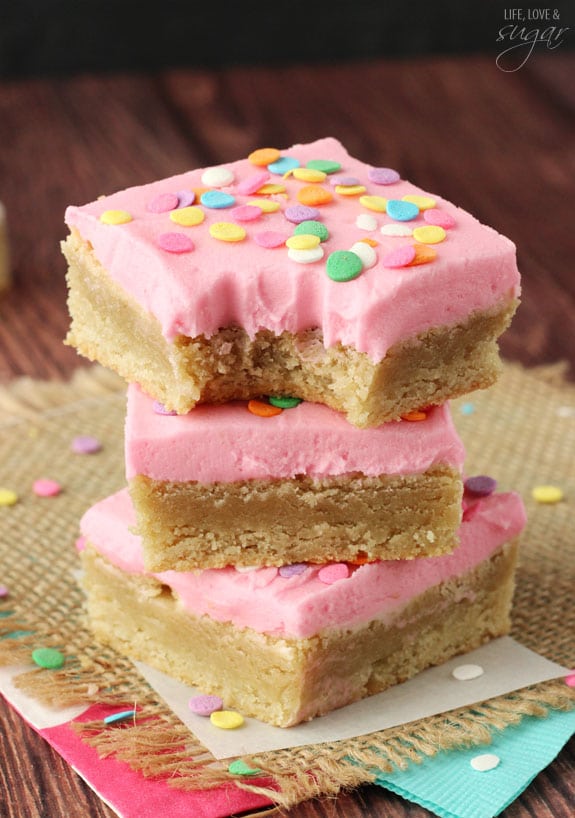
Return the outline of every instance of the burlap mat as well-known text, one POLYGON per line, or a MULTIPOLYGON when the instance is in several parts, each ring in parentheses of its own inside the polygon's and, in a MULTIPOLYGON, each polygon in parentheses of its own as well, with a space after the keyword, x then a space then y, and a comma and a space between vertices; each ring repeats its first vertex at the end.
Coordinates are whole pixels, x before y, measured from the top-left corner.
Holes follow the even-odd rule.
MULTIPOLYGON (((549 682, 475 706, 351 740, 262 754, 247 761, 263 770, 275 784, 257 787, 227 771, 227 763, 216 762, 137 674, 130 662, 108 650, 95 646, 83 622, 82 597, 72 574, 78 565, 74 547, 80 516, 87 507, 123 485, 124 383, 99 367, 80 371, 70 384, 40 383, 22 379, 0 390, 0 487, 14 489, 20 497, 16 506, 0 508, 1 582, 11 589, 0 618, 0 663, 28 662, 31 648, 39 643, 57 645, 68 657, 62 671, 35 670, 19 677, 18 685, 47 703, 64 705, 81 702, 138 703, 145 718, 126 729, 103 730, 100 722, 81 727, 82 735, 104 755, 112 753, 146 775, 164 776, 173 787, 205 788, 233 780, 237 786, 263 792, 283 806, 371 781, 370 766, 388 770, 446 749, 488 742, 493 731, 518 722, 524 715, 545 715, 550 709, 575 707, 575 692, 561 681, 549 682), (49 499, 38 498, 30 491, 33 480, 49 476, 63 484, 62 495, 49 499), (104 446, 97 455, 73 455, 70 446, 73 436, 96 435, 104 446)), ((468 450, 467 474, 487 473, 497 478, 501 489, 515 489, 524 496, 530 518, 523 542, 515 602, 513 636, 532 649, 566 666, 575 667, 575 605, 575 554, 572 516, 575 493, 575 386, 565 384, 557 368, 530 372, 508 364, 498 385, 488 391, 475 393, 453 404, 454 416, 468 450), (559 484, 566 498, 557 505, 537 505, 530 497, 535 484, 559 484)))

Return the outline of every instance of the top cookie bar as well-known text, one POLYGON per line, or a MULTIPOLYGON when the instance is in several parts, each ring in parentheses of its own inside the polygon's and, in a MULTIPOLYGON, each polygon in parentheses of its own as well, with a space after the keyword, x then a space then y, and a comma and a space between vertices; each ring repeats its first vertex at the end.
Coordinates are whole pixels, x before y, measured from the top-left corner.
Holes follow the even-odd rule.
POLYGON ((357 427, 375 426, 413 410, 492 384, 500 368, 496 341, 516 309, 519 281, 514 244, 454 205, 403 180, 391 169, 370 167, 350 156, 335 139, 328 138, 280 152, 270 149, 255 151, 246 159, 125 190, 86 205, 66 209, 66 220, 71 232, 63 248, 69 262, 69 305, 72 321, 67 343, 141 386, 168 408, 184 414, 198 402, 219 402, 285 393, 339 409, 357 427))

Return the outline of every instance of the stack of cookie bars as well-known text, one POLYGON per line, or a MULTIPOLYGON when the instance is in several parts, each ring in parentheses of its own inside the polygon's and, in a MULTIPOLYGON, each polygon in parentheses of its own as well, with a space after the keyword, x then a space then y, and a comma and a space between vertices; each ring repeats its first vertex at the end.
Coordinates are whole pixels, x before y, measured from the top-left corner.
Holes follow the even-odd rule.
POLYGON ((377 692, 508 631, 518 535, 524 523, 523 505, 515 493, 495 493, 490 480, 463 480, 464 454, 446 400, 493 383, 499 371, 497 340, 518 306, 519 280, 513 244, 450 203, 415 187, 390 168, 370 167, 350 157, 337 141, 330 138, 286 150, 258 149, 246 159, 129 189, 66 212, 70 234, 63 247, 67 259, 71 326, 67 341, 84 355, 114 369, 129 382, 125 442, 127 488, 88 509, 80 525, 86 544, 82 556, 89 623, 97 639, 224 700, 226 706, 284 728, 377 692))

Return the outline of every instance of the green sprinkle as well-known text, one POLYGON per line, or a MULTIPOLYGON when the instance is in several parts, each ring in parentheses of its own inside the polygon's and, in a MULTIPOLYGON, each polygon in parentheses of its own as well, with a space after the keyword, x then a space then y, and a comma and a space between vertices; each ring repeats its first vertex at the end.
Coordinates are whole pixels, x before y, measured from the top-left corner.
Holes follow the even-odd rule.
POLYGON ((52 648, 37 648, 32 653, 32 659, 40 667, 48 669, 57 669, 63 666, 65 659, 63 654, 59 650, 52 648))
POLYGON ((321 159, 314 159, 316 160, 311 160, 306 163, 306 168, 322 171, 327 174, 331 174, 341 170, 341 164, 333 160, 321 159))
POLYGON ((28 630, 24 630, 18 629, 20 630, 14 630, 1 635, 0 640, 7 639, 17 639, 32 635, 34 634, 34 631, 28 630))
POLYGON ((304 234, 318 236, 321 242, 323 242, 329 238, 329 232, 326 226, 321 222, 314 220, 307 220, 299 223, 295 228, 293 232, 294 235, 304 234))
POLYGON ((356 278, 361 274, 364 265, 358 255, 351 251, 338 250, 331 253, 327 260, 326 270, 328 277, 334 281, 339 282, 346 282, 356 278))
POLYGON ((228 771, 233 775, 248 776, 253 776, 261 774, 263 770, 256 768, 252 768, 243 761, 240 758, 231 762, 228 767, 228 771))
POLYGON ((296 397, 286 396, 269 396, 268 400, 271 405, 279 408, 286 409, 293 408, 301 403, 302 399, 296 397))

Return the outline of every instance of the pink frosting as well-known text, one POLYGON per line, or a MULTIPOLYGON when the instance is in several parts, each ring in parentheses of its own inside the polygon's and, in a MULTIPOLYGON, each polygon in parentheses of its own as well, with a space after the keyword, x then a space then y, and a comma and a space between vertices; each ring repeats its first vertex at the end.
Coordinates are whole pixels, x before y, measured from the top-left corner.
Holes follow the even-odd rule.
POLYGON ((447 405, 430 409, 426 420, 418 422, 394 421, 373 429, 356 429, 341 414, 320 404, 305 402, 272 417, 259 417, 248 411, 246 402, 232 402, 221 405, 200 405, 184 416, 164 415, 154 412, 152 400, 135 385, 128 387, 128 402, 125 439, 125 456, 127 479, 142 474, 156 480, 212 482, 230 482, 250 479, 291 478, 297 475, 338 475, 358 472, 367 475, 421 473, 436 464, 448 464, 461 472, 465 449, 454 428, 447 405))
MULTIPOLYGON (((400 615, 403 607, 412 599, 431 587, 467 572, 487 558, 500 546, 519 534, 525 523, 525 511, 520 497, 513 492, 486 497, 476 504, 475 513, 459 527, 460 545, 451 555, 407 561, 384 561, 351 568, 348 576, 327 584, 318 577, 323 566, 307 566, 303 572, 288 578, 281 575, 276 567, 239 571, 231 567, 193 572, 164 572, 152 575, 172 588, 181 606, 195 616, 208 616, 213 619, 277 636, 306 638, 331 628, 354 627, 373 620, 386 620, 400 615)), ((82 535, 104 556, 123 571, 133 574, 144 573, 140 538, 131 532, 136 521, 128 491, 124 490, 100 502, 87 511, 81 522, 82 535)))
MULTIPOLYGON (((448 325, 519 293, 519 279, 513 243, 454 205, 403 180, 387 185, 376 185, 368 179, 368 166, 350 157, 336 139, 326 138, 307 145, 296 145, 282 153, 298 159, 302 166, 311 159, 332 159, 342 164, 341 175, 357 177, 369 194, 397 200, 407 194, 433 196, 437 207, 455 222, 444 241, 433 246, 438 256, 432 263, 397 269, 384 268, 381 259, 400 246, 414 239, 383 236, 378 229, 368 234, 355 224, 359 213, 372 213, 380 226, 394 222, 386 213, 373 213, 359 202, 359 197, 340 195, 327 179, 321 186, 333 193, 333 202, 319 207, 319 218, 327 227, 331 237, 322 245, 326 253, 322 259, 305 265, 289 259, 287 246, 271 249, 257 243, 256 234, 266 232, 290 236, 295 226, 285 217, 285 210, 297 203, 297 191, 307 183, 291 177, 272 176, 270 181, 284 183, 287 195, 274 196, 281 208, 243 225, 247 235, 243 241, 225 243, 209 235, 210 224, 233 220, 232 210, 203 207, 205 219, 201 225, 181 227, 171 221, 168 212, 152 212, 147 206, 159 196, 202 187, 201 169, 143 186, 130 188, 81 207, 71 206, 66 211, 67 224, 93 245, 94 253, 109 273, 146 311, 157 317, 164 335, 170 341, 179 335, 211 337, 221 326, 240 325, 252 337, 264 327, 278 334, 321 327, 326 348, 341 342, 369 355, 374 362, 382 359, 391 345, 437 325, 448 325), (334 250, 350 250, 356 242, 369 236, 377 241, 378 262, 349 283, 334 282, 326 274, 326 259, 334 250), (189 252, 167 252, 157 244, 162 233, 181 233, 192 239, 194 249, 189 252), (119 225, 101 224, 98 216, 110 208, 129 211, 133 221, 119 225)), ((258 196, 243 194, 251 177, 261 171, 245 159, 227 164, 235 180, 221 192, 233 194, 236 206, 244 205, 258 196)), ((407 225, 414 228, 427 225, 422 212, 407 225)))

